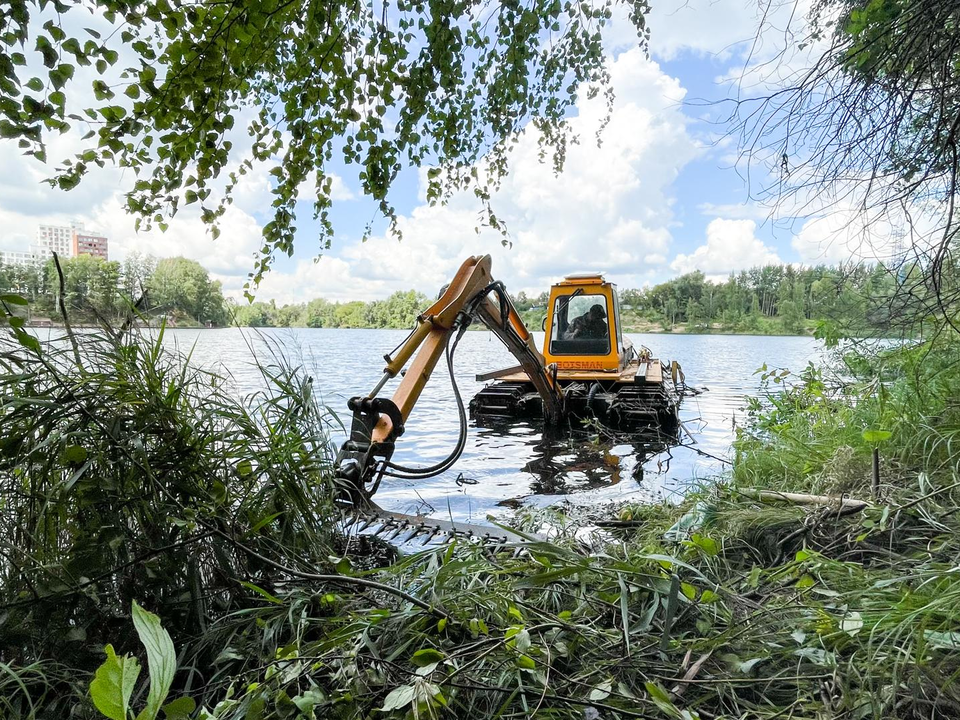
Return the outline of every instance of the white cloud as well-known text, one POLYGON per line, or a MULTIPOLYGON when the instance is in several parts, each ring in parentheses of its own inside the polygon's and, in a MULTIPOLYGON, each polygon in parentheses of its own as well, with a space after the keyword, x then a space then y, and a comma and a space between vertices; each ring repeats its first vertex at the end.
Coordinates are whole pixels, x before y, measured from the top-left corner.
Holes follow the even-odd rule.
MULTIPOLYGON (((795 6, 808 6, 808 0, 724 0, 661 0, 653 4, 646 18, 646 26, 650 33, 649 46, 651 55, 658 60, 671 61, 686 52, 701 56, 714 56, 723 61, 746 55, 769 57, 777 45, 777 37, 802 10, 794 12, 795 6), (756 32, 764 22, 766 31, 758 38, 756 32)), ((637 46, 639 42, 635 28, 628 18, 629 6, 617 4, 613 10, 613 15, 604 32, 604 47, 614 53, 637 46)))
POLYGON ((117 193, 84 218, 91 226, 100 230, 110 238, 110 258, 122 260, 131 250, 163 257, 184 256, 198 261, 212 273, 246 279, 246 274, 253 266, 253 256, 261 241, 261 227, 251 215, 236 206, 230 206, 220 222, 221 237, 213 241, 199 215, 199 210, 192 206, 182 209, 170 222, 165 233, 156 228, 148 232, 135 233, 134 218, 123 210, 121 194, 117 193))
MULTIPOLYGON (((716 80, 717 84, 731 84, 740 99, 756 96, 763 96, 798 84, 831 45, 830 32, 824 33, 817 39, 812 36, 809 18, 813 5, 812 0, 762 0, 757 6, 761 14, 748 26, 752 40, 741 47, 741 61, 728 66, 716 80)), ((837 8, 821 8, 821 22, 826 23, 830 12, 838 12, 837 8)))
POLYGON ((913 241, 905 240, 906 229, 902 218, 898 219, 882 214, 865 215, 859 210, 836 208, 827 214, 806 219, 792 241, 792 246, 805 263, 814 264, 822 263, 829 264, 864 261, 868 262, 888 260, 901 252, 903 248, 915 243, 920 249, 931 241, 930 233, 933 229, 927 218, 920 218, 913 241))
POLYGON ((650 45, 653 56, 667 60, 671 60, 684 51, 713 55, 728 56, 737 45, 751 40, 760 22, 764 3, 753 0, 667 0, 653 4, 647 19, 651 34, 650 45))
POLYGON ((298 303, 321 296, 332 301, 370 300, 387 294, 385 284, 358 280, 352 273, 353 265, 341 259, 324 256, 315 261, 300 261, 293 272, 287 273, 274 270, 265 277, 257 293, 258 299, 275 299, 279 304, 298 303))
POLYGON ((781 263, 781 261, 775 250, 766 245, 755 236, 756 224, 753 220, 716 218, 707 226, 707 242, 688 255, 680 254, 670 263, 670 268, 681 274, 699 270, 709 275, 719 276, 750 267, 781 263))

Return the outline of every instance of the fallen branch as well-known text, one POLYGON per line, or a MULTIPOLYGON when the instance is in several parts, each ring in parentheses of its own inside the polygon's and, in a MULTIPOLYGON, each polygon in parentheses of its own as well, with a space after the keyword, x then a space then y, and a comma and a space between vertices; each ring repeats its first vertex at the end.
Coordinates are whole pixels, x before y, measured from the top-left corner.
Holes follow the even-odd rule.
POLYGON ((745 488, 735 491, 746 496, 764 502, 785 502, 802 505, 817 505, 838 506, 845 510, 849 509, 853 512, 863 510, 871 506, 869 502, 862 500, 840 496, 820 495, 745 488))

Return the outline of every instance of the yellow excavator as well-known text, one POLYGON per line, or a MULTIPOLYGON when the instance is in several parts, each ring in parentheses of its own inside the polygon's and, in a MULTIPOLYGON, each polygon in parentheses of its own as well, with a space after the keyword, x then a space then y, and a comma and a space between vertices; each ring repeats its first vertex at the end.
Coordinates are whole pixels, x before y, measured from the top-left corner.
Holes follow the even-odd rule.
POLYGON ((416 535, 465 534, 517 541, 518 537, 508 530, 390 513, 380 508, 371 500, 384 476, 416 481, 450 470, 460 456, 466 443, 467 414, 453 374, 453 361, 458 342, 472 322, 479 321, 493 332, 516 358, 518 365, 476 376, 479 381, 492 381, 471 400, 470 411, 478 418, 542 417, 546 425, 557 426, 586 419, 619 430, 676 435, 683 377, 678 363, 670 363, 670 372, 644 348, 639 353, 621 331, 619 302, 615 286, 597 274, 570 275, 552 287, 544 323, 545 339, 540 351, 502 283, 492 279, 490 255, 467 258, 434 304, 422 313, 410 335, 391 353, 384 356, 386 364, 381 379, 367 396, 350 398, 347 405, 353 414, 349 437, 341 447, 335 462, 335 475, 343 502, 350 506, 361 530, 375 524, 394 528, 391 540, 406 532, 405 540, 416 535), (396 441, 436 366, 444 355, 459 412, 460 433, 457 445, 446 459, 429 467, 405 467, 392 461, 396 441), (399 375, 403 376, 391 399, 379 396, 388 382, 399 375))

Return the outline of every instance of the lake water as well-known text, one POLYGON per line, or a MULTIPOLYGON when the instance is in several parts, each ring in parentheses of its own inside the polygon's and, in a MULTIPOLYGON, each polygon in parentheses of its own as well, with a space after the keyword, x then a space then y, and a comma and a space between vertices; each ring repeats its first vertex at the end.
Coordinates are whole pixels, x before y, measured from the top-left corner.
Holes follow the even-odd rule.
MULTIPOLYGON (((683 437, 683 445, 651 455, 647 447, 617 439, 597 438, 586 433, 550 438, 536 422, 519 422, 505 428, 478 427, 471 419, 466 449, 453 470, 429 480, 416 482, 385 478, 375 500, 388 510, 479 522, 516 502, 543 505, 563 500, 590 505, 609 500, 638 502, 681 497, 686 490, 723 472, 737 422, 742 417, 746 397, 757 394, 760 377, 753 372, 763 364, 798 371, 821 356, 820 343, 812 338, 717 335, 629 335, 636 346, 645 345, 661 360, 679 360, 689 385, 707 390, 684 400, 680 415, 690 437, 683 437)), ((324 401, 349 424, 348 397, 367 394, 382 375, 383 357, 406 337, 405 330, 287 329, 242 330, 231 328, 218 330, 167 330, 166 342, 193 353, 193 360, 209 367, 220 365, 233 376, 238 393, 245 394, 261 388, 263 381, 253 363, 253 353, 267 355, 269 345, 281 348, 288 360, 305 365, 324 401)), ((394 460, 405 465, 430 465, 446 457, 456 444, 459 429, 457 410, 442 359, 398 442, 394 460)), ((513 358, 491 333, 478 331, 465 334, 457 351, 455 371, 465 403, 484 385, 475 381, 475 374, 516 364, 513 358)), ((345 433, 333 426, 330 437, 338 447, 345 433)), ((381 394, 389 398, 398 380, 393 380, 381 394)))

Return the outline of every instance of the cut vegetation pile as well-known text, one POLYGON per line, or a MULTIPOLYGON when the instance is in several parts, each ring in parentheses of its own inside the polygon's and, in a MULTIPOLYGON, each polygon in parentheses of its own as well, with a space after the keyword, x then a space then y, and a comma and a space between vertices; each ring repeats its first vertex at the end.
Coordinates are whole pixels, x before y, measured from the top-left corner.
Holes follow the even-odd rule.
MULTIPOLYGON (((99 334, 40 349, 5 339, 0 366, 0 538, 0 717, 101 717, 88 688, 108 644, 146 659, 130 618, 133 601, 158 616, 177 650, 167 716, 202 718, 734 718, 927 718, 960 716, 960 691, 953 679, 960 668, 960 484, 955 443, 960 436, 960 354, 954 341, 846 355, 839 382, 810 367, 798 377, 767 374, 775 393, 755 404, 737 442, 734 471, 680 506, 630 507, 635 526, 599 533, 591 549, 575 539, 572 520, 553 513, 518 519, 529 530, 548 520, 562 529, 556 540, 500 550, 461 542, 401 558, 388 566, 361 571, 367 556, 335 533, 322 410, 307 377, 265 366, 270 391, 239 401, 216 373, 191 369, 154 340, 99 334), (868 507, 785 503, 759 490, 862 498, 868 507), (873 449, 881 455, 879 489, 873 488, 873 449)), ((120 718, 149 705, 150 677, 143 671, 125 697, 120 718)), ((141 635, 150 614, 136 610, 141 635)))

